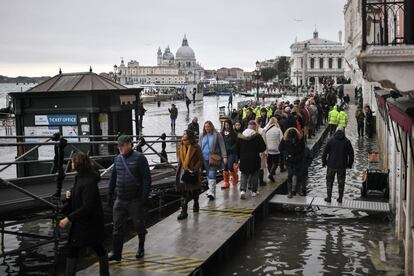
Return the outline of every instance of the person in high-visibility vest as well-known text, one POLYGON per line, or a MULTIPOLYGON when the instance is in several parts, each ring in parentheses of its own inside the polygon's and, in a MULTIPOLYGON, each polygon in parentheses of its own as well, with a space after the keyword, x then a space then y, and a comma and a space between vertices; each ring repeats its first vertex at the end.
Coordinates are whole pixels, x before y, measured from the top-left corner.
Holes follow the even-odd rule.
POLYGON ((342 107, 339 107, 338 122, 338 126, 343 128, 345 130, 346 126, 347 128, 348 120, 349 118, 347 113, 344 111, 342 107))
POLYGON ((335 133, 338 123, 338 119, 339 111, 338 113, 337 108, 336 104, 330 112, 329 112, 328 116, 329 132, 331 136, 335 133))

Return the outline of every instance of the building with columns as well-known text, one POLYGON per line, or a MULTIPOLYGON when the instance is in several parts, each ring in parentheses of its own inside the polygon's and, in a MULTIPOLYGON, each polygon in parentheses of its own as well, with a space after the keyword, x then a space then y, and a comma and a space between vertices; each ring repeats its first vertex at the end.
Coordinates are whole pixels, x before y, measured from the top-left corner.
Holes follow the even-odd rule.
POLYGON ((118 69, 118 73, 121 84, 156 84, 171 85, 196 83, 204 78, 204 68, 197 62, 194 50, 189 45, 187 37, 184 35, 181 46, 177 51, 175 57, 168 45, 163 52, 159 46, 157 53, 157 66, 141 66, 137 60, 130 60, 126 67, 122 59, 118 69))
POLYGON ((339 33, 340 38, 338 42, 320 38, 317 30, 315 30, 313 34, 313 38, 300 42, 296 41, 291 46, 291 56, 290 60, 291 70, 290 75, 292 84, 296 86, 308 85, 309 86, 314 86, 317 91, 322 89, 323 80, 332 79, 336 83, 344 77, 344 48, 341 42, 341 33, 339 33))

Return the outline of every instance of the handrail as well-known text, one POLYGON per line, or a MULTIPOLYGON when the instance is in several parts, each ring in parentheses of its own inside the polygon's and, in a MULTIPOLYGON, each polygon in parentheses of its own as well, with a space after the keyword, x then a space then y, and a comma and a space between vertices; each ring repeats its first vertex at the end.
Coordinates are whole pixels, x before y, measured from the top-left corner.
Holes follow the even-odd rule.
MULTIPOLYGON (((26 152, 15 159, 15 161, 17 161, 21 159, 27 155, 31 152, 35 150, 41 146, 39 145, 31 149, 26 152)), ((12 165, 8 165, 0 169, 0 172, 4 171, 6 169, 12 165)), ((46 142, 51 140, 53 138, 48 138, 46 141, 46 142)))
MULTIPOLYGON (((116 138, 120 135, 79 135, 75 136, 61 136, 66 139, 71 138, 116 138)), ((13 136, 0 136, 0 139, 33 139, 50 138, 50 136, 30 136, 20 135, 17 135, 13 136)), ((161 136, 157 135, 129 135, 130 137, 135 138, 158 138, 161 136)), ((170 138, 174 138, 177 136, 173 135, 167 135, 165 137, 170 138)))

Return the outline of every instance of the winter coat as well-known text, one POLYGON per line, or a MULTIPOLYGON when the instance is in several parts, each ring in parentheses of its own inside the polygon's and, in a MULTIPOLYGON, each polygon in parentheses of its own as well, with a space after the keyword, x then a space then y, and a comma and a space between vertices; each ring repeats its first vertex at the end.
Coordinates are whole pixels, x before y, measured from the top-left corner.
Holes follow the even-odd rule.
POLYGON ((300 133, 297 133, 298 137, 294 143, 292 143, 287 139, 287 135, 289 132, 289 130, 287 130, 284 135, 284 140, 283 138, 279 146, 279 150, 284 152, 286 159, 286 165, 294 167, 298 167, 302 166, 302 164, 304 157, 305 143, 300 133))
POLYGON ((178 109, 175 107, 170 108, 172 109, 168 109, 168 110, 170 114, 170 118, 172 119, 176 119, 178 116, 178 109))
MULTIPOLYGON (((222 135, 216 131, 214 131, 213 134, 213 146, 210 148, 209 155, 214 153, 220 155, 222 158, 222 163, 218 169, 220 169, 224 168, 224 164, 223 159, 226 158, 227 160, 227 153, 222 135)), ((201 134, 199 137, 199 144, 202 150, 203 150, 203 139, 205 135, 201 134)))
MULTIPOLYGON (((194 183, 184 183, 184 191, 196 191, 201 189, 201 170, 203 166, 203 155, 201 151, 200 145, 196 144, 193 144, 190 154, 189 170, 197 173, 197 181, 194 183)), ((180 159, 180 151, 183 145, 180 145, 177 150, 177 154, 178 166, 176 176, 176 190, 178 193, 181 189, 181 178, 182 164, 183 160, 180 159)))
POLYGON ((365 119, 365 115, 363 111, 361 110, 357 110, 355 116, 357 123, 360 124, 362 123, 363 124, 365 119))
POLYGON ((199 134, 199 125, 200 124, 196 123, 193 122, 189 124, 188 127, 189 130, 193 131, 196 136, 200 135, 199 134))
POLYGON ((260 154, 266 150, 266 145, 261 135, 253 130, 247 128, 243 133, 238 135, 237 151, 240 161, 239 166, 240 171, 247 174, 253 173, 259 170, 261 166, 261 161, 260 154))
POLYGON ((323 152, 322 159, 322 164, 326 165, 330 168, 335 169, 342 169, 351 168, 353 164, 354 160, 354 153, 352 145, 350 141, 345 136, 344 131, 338 130, 334 135, 328 142, 323 152))
POLYGON ((266 153, 268 154, 275 155, 280 154, 279 148, 280 142, 281 142, 283 138, 283 134, 280 128, 273 125, 269 127, 264 129, 263 134, 264 140, 267 148, 266 153))
POLYGON ((237 146, 237 133, 233 132, 232 132, 227 135, 223 132, 221 133, 223 138, 227 154, 227 155, 232 154, 236 154, 237 150, 236 148, 237 146))
POLYGON ((75 178, 75 182, 71 190, 70 205, 70 212, 67 216, 71 223, 69 235, 69 244, 73 246, 82 247, 98 245, 103 243, 104 239, 104 216, 98 185, 100 178, 98 172, 92 171, 87 171, 85 172, 80 172, 75 178))
POLYGON ((132 151, 125 156, 119 155, 115 157, 114 164, 109 184, 109 193, 113 196, 116 190, 116 195, 119 199, 126 200, 141 199, 147 197, 151 188, 151 175, 147 159, 143 154, 136 151, 132 151), (127 171, 123 163, 122 158, 124 158, 125 162, 134 177, 133 179, 127 171))

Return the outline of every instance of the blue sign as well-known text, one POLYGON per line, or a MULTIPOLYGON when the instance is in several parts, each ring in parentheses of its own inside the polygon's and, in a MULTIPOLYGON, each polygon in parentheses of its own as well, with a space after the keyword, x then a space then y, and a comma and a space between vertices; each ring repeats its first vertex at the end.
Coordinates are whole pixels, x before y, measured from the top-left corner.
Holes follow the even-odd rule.
POLYGON ((77 115, 35 115, 35 125, 40 125, 59 126, 76 126, 77 124, 77 115))

